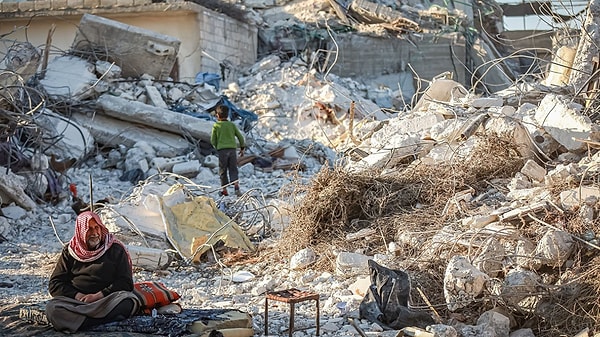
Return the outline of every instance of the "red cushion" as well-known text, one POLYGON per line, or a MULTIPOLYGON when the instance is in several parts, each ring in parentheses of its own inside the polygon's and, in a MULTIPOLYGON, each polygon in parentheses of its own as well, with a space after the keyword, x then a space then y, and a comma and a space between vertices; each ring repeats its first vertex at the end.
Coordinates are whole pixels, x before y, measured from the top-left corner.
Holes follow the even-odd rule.
POLYGON ((160 282, 150 281, 140 282, 134 283, 134 288, 133 292, 141 302, 141 309, 151 309, 163 306, 171 303, 179 299, 181 297, 177 292, 170 290, 160 282))

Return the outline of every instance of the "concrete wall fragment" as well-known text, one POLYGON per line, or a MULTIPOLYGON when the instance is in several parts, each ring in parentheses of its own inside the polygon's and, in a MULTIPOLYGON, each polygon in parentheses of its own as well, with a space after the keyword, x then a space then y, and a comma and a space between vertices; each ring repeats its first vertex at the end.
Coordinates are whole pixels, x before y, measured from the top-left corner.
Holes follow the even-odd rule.
POLYGON ((592 126, 591 120, 586 116, 580 113, 582 107, 576 103, 572 103, 570 98, 565 98, 552 94, 548 94, 542 100, 539 106, 536 110, 534 117, 538 124, 558 142, 570 151, 587 150, 587 145, 576 139, 593 139, 592 136, 595 132, 592 126))
POLYGON ((132 147, 140 141, 144 141, 154 148, 158 156, 173 157, 183 154, 189 151, 190 145, 184 138, 178 135, 150 128, 145 128, 141 125, 134 124, 98 114, 91 116, 79 113, 75 113, 71 116, 75 121, 85 127, 94 137, 98 143, 115 147, 122 145, 132 147))
POLYGON ((137 123, 145 125, 161 130, 182 135, 190 135, 198 139, 209 142, 212 130, 213 122, 204 120, 168 110, 114 96, 107 95, 103 95, 96 100, 98 104, 107 115, 123 120, 137 123))
POLYGON ((176 38, 94 15, 85 13, 81 20, 71 49, 84 52, 99 50, 105 51, 111 60, 121 67, 123 76, 137 77, 145 73, 149 74, 159 79, 164 79, 168 77, 175 63, 181 42, 176 38))

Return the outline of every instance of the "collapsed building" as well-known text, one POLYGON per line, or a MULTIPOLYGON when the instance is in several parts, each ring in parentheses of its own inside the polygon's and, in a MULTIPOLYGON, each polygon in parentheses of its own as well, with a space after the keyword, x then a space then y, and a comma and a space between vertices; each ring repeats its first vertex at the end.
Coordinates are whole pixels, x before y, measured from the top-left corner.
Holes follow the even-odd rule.
MULTIPOLYGON (((319 3, 319 12, 301 25, 296 18, 279 16, 276 6, 258 2, 243 17, 235 5, 186 3, 50 3, 35 1, 2 4, 2 33, 9 37, 2 79, 4 136, 1 184, 6 213, 35 209, 39 203, 58 204, 67 197, 64 176, 93 157, 104 169, 117 168, 123 181, 137 183, 168 172, 202 182, 214 176, 215 160, 207 143, 215 104, 229 104, 239 125, 251 139, 251 155, 239 162, 243 177, 276 177, 285 171, 307 172, 307 192, 286 200, 290 218, 261 216, 258 226, 229 227, 239 235, 230 242, 217 236, 228 248, 254 250, 244 235, 268 236, 268 228, 279 224, 292 269, 323 268, 323 261, 335 262, 324 268, 364 282, 347 297, 328 293, 323 312, 334 317, 342 301, 361 318, 373 322, 360 308, 359 299, 368 292, 371 261, 402 267, 420 285, 429 280, 435 286, 422 288, 421 300, 411 298, 412 304, 433 317, 401 327, 379 319, 375 324, 429 336, 509 335, 542 336, 595 332, 599 305, 583 296, 594 292, 598 187, 595 183, 598 138, 595 120, 595 35, 585 33, 578 44, 556 49, 551 68, 540 83, 518 74, 520 69, 494 49, 494 43, 473 28, 475 22, 497 22, 498 10, 480 10, 411 4, 399 8, 363 1, 319 3), (41 42, 9 40, 25 32, 49 30, 47 17, 22 26, 14 23, 50 10, 79 20, 68 44, 69 52, 51 58, 54 32, 34 34, 41 42), (349 232, 335 253, 311 245, 336 225, 349 232), (460 167, 445 185, 434 176, 413 174, 431 168, 460 167), (464 179, 468 168, 457 163, 486 168, 485 184, 464 179), (169 23, 141 22, 142 13, 169 12, 169 23), (194 31, 193 39, 176 34, 180 14, 194 31), (393 224, 393 235, 374 235, 382 219, 393 224), (446 198, 441 209, 434 199, 419 195, 428 189, 446 198), (302 198, 320 217, 303 217, 302 198), (432 219, 418 223, 419 209, 426 209, 432 219), (487 168, 486 155, 504 165, 487 168), (391 182, 374 179, 398 173, 391 182), (238 13, 236 19, 211 9, 238 13), (586 313, 564 318, 579 307, 586 313), (405 179, 412 173, 419 183, 405 179)), ((128 216, 130 223, 106 215, 118 228, 130 225, 159 242, 143 242, 146 250, 130 246, 137 268, 168 269, 172 258, 166 253, 172 246, 184 262, 200 262, 207 250, 200 240, 212 232, 174 239, 181 227, 173 221, 165 240, 163 217, 155 213, 157 202, 183 206, 189 201, 178 184, 167 193, 162 189, 121 201, 111 209, 128 216)), ((251 285, 251 293, 257 297, 282 285, 266 278, 251 285)), ((217 205, 205 198, 202 214, 229 207, 226 202, 217 205)), ((583 32, 594 31, 596 15, 590 10, 583 32)), ((332 320, 328 328, 334 337, 339 325, 332 320)), ((2 236, 12 238, 10 226, 4 226, 2 236)), ((247 327, 244 333, 260 333, 247 327)))

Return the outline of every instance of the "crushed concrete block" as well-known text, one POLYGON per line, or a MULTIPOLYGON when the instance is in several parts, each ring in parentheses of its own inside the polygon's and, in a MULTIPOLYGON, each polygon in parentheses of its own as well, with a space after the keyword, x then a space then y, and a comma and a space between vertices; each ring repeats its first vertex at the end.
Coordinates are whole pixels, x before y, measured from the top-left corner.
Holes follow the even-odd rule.
POLYGON ((523 167, 522 166, 521 173, 522 173, 529 178, 538 182, 543 182, 546 175, 546 169, 533 160, 529 159, 530 160, 527 160, 523 167))
POLYGON ((245 177, 249 177, 253 175, 255 171, 254 170, 254 165, 251 163, 247 163, 238 168, 238 170, 240 175, 245 177))
POLYGON ((95 68, 97 75, 105 79, 116 79, 121 77, 121 68, 117 65, 112 62, 97 60, 95 63, 95 68))
POLYGON ((369 274, 368 265, 368 261, 374 257, 361 254, 348 252, 340 252, 336 258, 336 273, 343 275, 369 274))
POLYGON ((148 169, 148 164, 146 158, 146 153, 141 149, 136 147, 132 147, 127 151, 127 155, 125 157, 125 171, 130 171, 136 169, 140 169, 145 173, 148 169))
POLYGON ((541 298, 541 295, 530 295, 533 294, 538 294, 537 287, 542 281, 540 277, 533 271, 518 269, 513 269, 508 272, 505 277, 502 286, 500 295, 506 303, 526 312, 532 312, 536 307, 541 298))
POLYGON ((574 176, 578 174, 578 169, 574 166, 577 164, 562 165, 564 164, 558 164, 555 168, 547 173, 545 180, 546 186, 555 183, 562 183, 566 182, 574 176))
POLYGON ((167 109, 168 109, 168 106, 164 101, 160 92, 155 86, 150 85, 145 87, 148 99, 149 99, 152 105, 160 108, 167 109))
POLYGON ((176 87, 172 87, 168 92, 168 95, 169 99, 173 102, 177 102, 184 97, 184 94, 182 90, 176 87))
POLYGON ((2 215, 7 218, 10 219, 16 220, 21 219, 27 216, 27 211, 21 207, 17 206, 6 206, 8 207, 3 207, 1 210, 2 215))
POLYGON ((547 155, 550 155, 555 152, 559 149, 561 144, 555 140, 551 134, 547 132, 544 128, 538 126, 538 123, 533 116, 523 116, 523 122, 521 125, 526 129, 533 144, 543 153, 547 155))
POLYGON ((40 84, 42 85, 49 96, 56 99, 60 98, 70 100, 82 100, 90 97, 95 92, 90 88, 98 79, 94 72, 94 65, 86 60, 73 56, 60 56, 55 58, 48 64, 44 78, 40 80, 40 84))
POLYGON ((174 65, 181 43, 178 39, 138 27, 129 25, 116 21, 86 13, 82 16, 71 48, 78 51, 87 52, 100 48, 110 56, 122 70, 122 77, 140 77, 144 72, 158 79, 167 79, 174 65))
POLYGON ((582 106, 572 102, 570 98, 563 97, 552 94, 548 94, 542 100, 535 114, 535 119, 540 126, 569 151, 575 151, 588 149, 585 143, 575 140, 578 139, 593 139, 593 135, 596 133, 593 128, 591 120, 586 116, 580 113, 582 106))
POLYGON ((356 279, 348 288, 353 294, 358 296, 363 297, 366 295, 371 284, 371 281, 369 276, 360 276, 356 278, 356 279))
POLYGON ((503 106, 504 102, 503 103, 503 98, 499 97, 478 97, 480 98, 476 98, 471 102, 471 106, 475 108, 482 108, 499 107, 503 106))
POLYGON ((254 64, 250 70, 250 73, 255 74, 269 70, 274 69, 280 65, 281 63, 281 59, 276 55, 271 55, 266 57, 254 64))
POLYGON ((451 102, 467 96, 468 90, 461 84, 455 81, 448 79, 437 79, 430 84, 413 109, 413 111, 421 110, 425 111, 428 109, 431 102, 439 101, 444 102, 451 102))
POLYGON ((0 172, 0 194, 2 203, 7 204, 13 201, 19 206, 29 211, 35 209, 37 205, 25 192, 27 185, 26 178, 23 177, 14 173, 8 169, 2 169, 0 172))
POLYGON ((194 177, 199 173, 201 165, 200 164, 199 160, 191 160, 173 165, 172 170, 173 173, 187 177, 194 177))
POLYGON ((511 180, 507 186, 509 190, 509 191, 513 191, 518 190, 531 188, 533 186, 532 185, 529 179, 523 173, 519 172, 517 172, 511 180))
POLYGON ((472 303, 479 294, 483 291, 485 284, 490 277, 471 264, 465 256, 453 256, 447 265, 444 277, 444 295, 448 309, 452 311, 465 307, 472 303))
POLYGON ((564 209, 573 210, 583 204, 585 200, 589 197, 593 197, 600 198, 600 188, 592 186, 581 186, 581 187, 561 192, 560 195, 561 204, 564 209))
POLYGON ((535 254, 543 264, 553 267, 560 267, 565 263, 570 256, 574 247, 574 240, 569 232, 557 230, 548 230, 537 244, 535 254))
POLYGON ((205 157, 202 164, 204 167, 213 168, 219 167, 218 166, 219 161, 217 156, 213 155, 209 155, 205 157))
POLYGON ((153 168, 157 169, 159 171, 172 171, 174 165, 180 163, 186 162, 187 161, 187 157, 183 156, 179 156, 177 157, 169 158, 161 157, 157 157, 152 159, 150 163, 150 167, 153 168))
POLYGON ((370 140, 373 147, 385 147, 390 144, 390 139, 395 139, 396 136, 400 134, 415 135, 422 139, 429 136, 429 131, 432 127, 445 120, 441 114, 434 113, 423 116, 412 116, 409 118, 396 118, 390 119, 386 125, 378 131, 374 132, 370 140))
POLYGON ((509 337, 510 329, 510 319, 504 315, 494 310, 490 310, 485 312, 478 318, 477 323, 478 326, 485 326, 487 331, 491 328, 495 333, 494 336, 499 337, 509 337))
POLYGON ((290 262, 290 269, 295 270, 302 269, 310 265, 316 261, 316 255, 313 249, 309 248, 305 248, 297 252, 291 257, 290 262))

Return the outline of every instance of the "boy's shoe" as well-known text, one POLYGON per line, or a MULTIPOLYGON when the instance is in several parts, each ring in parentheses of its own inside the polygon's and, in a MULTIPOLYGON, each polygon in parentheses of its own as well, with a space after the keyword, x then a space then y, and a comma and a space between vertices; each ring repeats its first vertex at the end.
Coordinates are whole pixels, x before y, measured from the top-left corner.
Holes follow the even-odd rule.
POLYGON ((220 193, 221 196, 228 196, 228 194, 227 190, 222 190, 220 193))
POLYGON ((235 189, 235 193, 237 197, 242 196, 242 194, 240 190, 241 189, 235 189))

